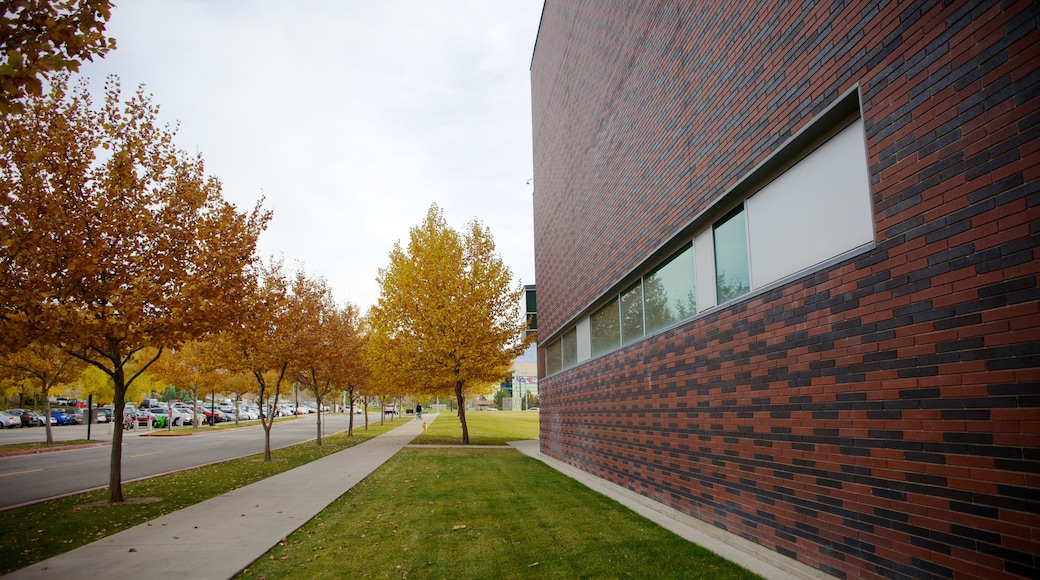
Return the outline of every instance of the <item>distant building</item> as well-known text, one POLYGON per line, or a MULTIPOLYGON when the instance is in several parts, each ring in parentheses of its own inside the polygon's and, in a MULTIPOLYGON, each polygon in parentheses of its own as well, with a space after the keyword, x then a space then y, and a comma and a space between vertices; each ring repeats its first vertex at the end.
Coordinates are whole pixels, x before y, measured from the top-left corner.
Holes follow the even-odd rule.
POLYGON ((546 0, 531 66, 535 172, 534 211, 542 452, 741 538, 838 577, 899 578, 1040 577, 1040 91, 1040 35, 1036 1, 655 2, 546 0))
POLYGON ((528 394, 538 397, 537 354, 537 345, 531 345, 523 355, 515 360, 512 366, 512 377, 510 382, 511 398, 503 398, 502 410, 522 410, 526 408, 524 401, 528 394))

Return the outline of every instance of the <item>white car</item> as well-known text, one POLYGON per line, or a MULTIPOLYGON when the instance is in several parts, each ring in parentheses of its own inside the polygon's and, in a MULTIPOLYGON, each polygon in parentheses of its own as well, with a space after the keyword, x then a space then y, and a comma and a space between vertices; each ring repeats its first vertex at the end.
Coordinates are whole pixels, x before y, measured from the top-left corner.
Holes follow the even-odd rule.
POLYGON ((7 411, 0 412, 0 428, 19 428, 22 426, 21 417, 21 411, 9 410, 7 411))
MULTIPOLYGON (((160 405, 149 409, 152 413, 170 416, 171 425, 176 426, 187 424, 184 419, 190 415, 182 409, 176 406, 160 405)), ((190 419, 187 420, 190 424, 190 419)))

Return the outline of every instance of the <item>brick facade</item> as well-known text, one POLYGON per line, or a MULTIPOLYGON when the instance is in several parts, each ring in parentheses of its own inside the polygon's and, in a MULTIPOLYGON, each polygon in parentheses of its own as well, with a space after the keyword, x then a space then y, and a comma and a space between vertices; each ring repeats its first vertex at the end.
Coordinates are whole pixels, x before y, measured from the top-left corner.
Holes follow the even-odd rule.
POLYGON ((1040 175, 1040 10, 1035 2, 777 2, 656 2, 547 0, 531 64, 535 167, 534 222, 541 344, 553 338, 679 235, 705 209, 841 95, 858 87, 866 132, 877 243, 874 249, 540 380, 542 452, 838 577, 897 578, 1040 577, 1040 175))

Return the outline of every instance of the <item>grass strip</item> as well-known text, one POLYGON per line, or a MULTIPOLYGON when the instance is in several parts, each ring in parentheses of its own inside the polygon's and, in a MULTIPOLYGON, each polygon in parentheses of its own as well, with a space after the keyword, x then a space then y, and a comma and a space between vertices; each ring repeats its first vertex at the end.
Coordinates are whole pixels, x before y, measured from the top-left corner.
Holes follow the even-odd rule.
POLYGON ((299 466, 371 439, 399 425, 387 423, 384 427, 373 423, 367 431, 356 425, 353 437, 348 437, 345 432, 323 437, 321 448, 311 441, 275 450, 273 462, 262 462, 263 453, 123 485, 125 504, 107 505, 108 489, 104 489, 1 512, 5 521, 18 522, 18 533, 0 534, 0 575, 16 570, 145 522, 299 466))
POLYGON ((22 451, 32 451, 45 450, 53 448, 60 448, 79 445, 97 444, 102 442, 98 440, 76 439, 72 440, 54 441, 53 443, 39 442, 31 442, 0 445, 0 454, 22 451))
MULTIPOLYGON (((506 445, 510 441, 514 441, 538 438, 539 428, 539 414, 535 412, 516 411, 514 412, 468 412, 466 416, 471 445, 506 445)), ((428 427, 427 431, 414 440, 412 444, 462 445, 462 435, 461 422, 455 412, 442 412, 428 427)))
POLYGON ((758 578, 754 574, 674 534, 536 460, 511 449, 406 448, 236 577, 241 579, 314 578, 330 579, 381 578, 523 579, 536 578, 758 578))

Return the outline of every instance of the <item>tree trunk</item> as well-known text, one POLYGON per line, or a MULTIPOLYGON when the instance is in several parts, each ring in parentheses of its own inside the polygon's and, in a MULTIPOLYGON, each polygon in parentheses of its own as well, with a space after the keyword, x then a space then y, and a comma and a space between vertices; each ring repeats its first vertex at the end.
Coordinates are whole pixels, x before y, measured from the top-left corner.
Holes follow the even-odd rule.
POLYGON ((44 410, 44 418, 46 430, 46 443, 49 445, 54 443, 51 421, 49 395, 45 395, 44 410))
POLYGON ((322 446, 322 421, 321 417, 322 407, 322 399, 318 397, 317 402, 317 432, 316 441, 318 446, 322 446))
POLYGON ((196 382, 193 386, 192 394, 193 392, 193 399, 191 403, 192 421, 192 427, 193 431, 199 429, 198 413, 197 411, 199 386, 196 382))
POLYGON ((347 410, 349 415, 348 420, 348 436, 353 436, 354 417, 353 408, 354 403, 355 399, 352 390, 347 391, 349 402, 347 410))
POLYGON ((467 445, 470 443, 465 413, 465 397, 463 389, 463 385, 461 381, 457 381, 454 390, 456 398, 459 408, 458 415, 460 419, 462 430, 462 444, 467 445))
POLYGON ((258 392, 258 396, 261 403, 261 423, 265 433, 264 456, 264 461, 272 461, 270 446, 270 431, 274 421, 277 408, 277 400, 271 404, 267 404, 266 391, 262 382, 258 381, 260 387, 258 392))
POLYGON ((119 366, 112 375, 114 390, 114 407, 113 418, 114 422, 111 449, 109 484, 109 504, 123 503, 124 499, 121 484, 121 456, 123 432, 122 423, 124 415, 125 398, 126 390, 124 370, 119 366))

